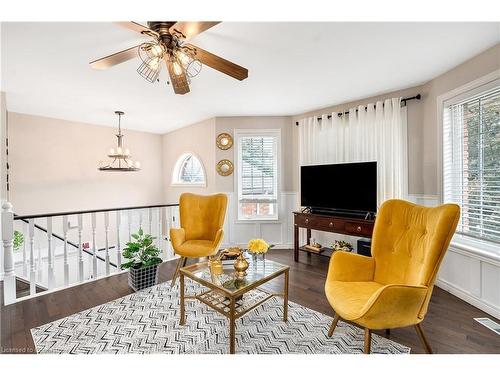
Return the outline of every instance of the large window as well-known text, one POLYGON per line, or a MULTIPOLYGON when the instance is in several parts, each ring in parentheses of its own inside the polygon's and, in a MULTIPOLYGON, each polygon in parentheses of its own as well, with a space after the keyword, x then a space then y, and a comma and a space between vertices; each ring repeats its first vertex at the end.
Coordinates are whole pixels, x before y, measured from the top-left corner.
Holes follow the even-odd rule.
POLYGON ((500 243, 500 87, 500 83, 496 81, 486 87, 467 94, 463 94, 444 103, 443 116, 443 175, 444 201, 458 203, 461 207, 461 217, 459 222, 458 231, 466 236, 485 240, 500 243))
POLYGON ((175 165, 172 177, 172 185, 206 186, 206 181, 204 169, 202 163, 198 157, 192 153, 183 153, 178 159, 175 165))
POLYGON ((237 176, 238 198, 238 220, 274 220, 278 219, 278 162, 279 142, 280 134, 279 130, 261 130, 254 132, 243 132, 239 131, 235 132, 236 136, 237 152, 237 176))

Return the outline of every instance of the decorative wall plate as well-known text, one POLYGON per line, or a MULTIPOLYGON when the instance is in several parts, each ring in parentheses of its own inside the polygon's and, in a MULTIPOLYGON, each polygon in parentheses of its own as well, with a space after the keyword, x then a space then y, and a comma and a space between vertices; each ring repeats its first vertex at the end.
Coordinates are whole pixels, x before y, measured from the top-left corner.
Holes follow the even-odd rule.
POLYGON ((216 166, 216 169, 220 176, 227 176, 232 174, 234 169, 233 164, 230 160, 224 159, 218 162, 216 166))
POLYGON ((222 150, 227 150, 231 148, 233 144, 233 139, 231 135, 227 133, 221 133, 217 136, 216 141, 217 147, 222 150))

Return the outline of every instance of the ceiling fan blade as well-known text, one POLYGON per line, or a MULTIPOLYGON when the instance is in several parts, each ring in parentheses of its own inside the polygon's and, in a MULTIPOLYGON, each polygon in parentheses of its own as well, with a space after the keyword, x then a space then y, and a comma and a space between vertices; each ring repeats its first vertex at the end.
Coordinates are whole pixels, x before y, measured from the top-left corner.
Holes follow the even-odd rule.
POLYGON ((191 44, 184 44, 183 46, 188 48, 195 56, 201 63, 221 72, 239 80, 245 80, 248 76, 248 71, 247 69, 211 53, 191 44))
POLYGON ((111 67, 129 60, 138 56, 138 47, 141 45, 138 45, 125 50, 124 50, 90 62, 90 64, 94 69, 101 70, 111 67))
POLYGON ((173 87, 175 93, 178 94, 183 95, 190 92, 189 84, 186 76, 184 71, 179 75, 175 74, 174 63, 166 57, 164 59, 166 63, 168 71, 170 77, 170 81, 173 87))
POLYGON ((171 26, 169 30, 171 34, 180 34, 185 39, 189 39, 199 34, 220 23, 220 21, 194 21, 190 22, 180 21, 171 26))
POLYGON ((114 22, 117 24, 128 29, 135 31, 142 34, 153 35, 158 36, 158 33, 143 25, 136 22, 131 21, 128 21, 124 22, 114 22))

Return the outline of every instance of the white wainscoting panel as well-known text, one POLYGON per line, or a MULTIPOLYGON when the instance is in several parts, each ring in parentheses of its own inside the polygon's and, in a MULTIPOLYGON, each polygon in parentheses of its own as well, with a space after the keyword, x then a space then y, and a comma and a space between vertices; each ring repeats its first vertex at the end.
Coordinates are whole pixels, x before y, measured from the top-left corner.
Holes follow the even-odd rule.
MULTIPOLYGON (((443 261, 436 281, 436 285, 476 307, 488 313, 498 319, 500 319, 500 255, 484 253, 484 249, 476 249, 479 251, 473 251, 465 246, 461 246, 457 241, 452 241, 443 261)), ((415 203, 427 206, 435 206, 439 204, 439 197, 431 195, 410 195, 409 200, 415 203)))
POLYGON ((237 195, 232 192, 224 192, 228 197, 228 208, 224 228, 225 234, 222 247, 233 246, 245 247, 249 239, 256 238, 264 238, 268 243, 273 244, 278 248, 282 248, 293 249, 293 216, 292 212, 297 208, 297 192, 281 192, 279 199, 279 218, 275 221, 237 221, 237 195))
POLYGON ((460 248, 459 245, 452 243, 445 256, 436 283, 436 285, 476 307, 499 319, 500 319, 500 259, 496 260, 492 257, 491 259, 460 248))

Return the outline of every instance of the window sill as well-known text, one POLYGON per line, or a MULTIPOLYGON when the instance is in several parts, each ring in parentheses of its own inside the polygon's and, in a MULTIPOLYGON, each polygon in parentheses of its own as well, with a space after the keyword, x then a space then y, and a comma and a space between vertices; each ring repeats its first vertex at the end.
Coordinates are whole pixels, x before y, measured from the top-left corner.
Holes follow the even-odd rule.
POLYGON ((173 187, 205 187, 208 185, 205 183, 171 183, 170 186, 173 187))
POLYGON ((279 218, 277 217, 275 218, 265 218, 245 219, 241 219, 239 217, 236 221, 236 224, 255 223, 275 223, 279 222, 279 218))
POLYGON ((453 238, 450 244, 451 248, 459 250, 459 252, 464 253, 473 257, 491 261, 498 263, 500 262, 500 245, 487 241, 476 239, 471 238, 460 234, 456 234, 453 238))

